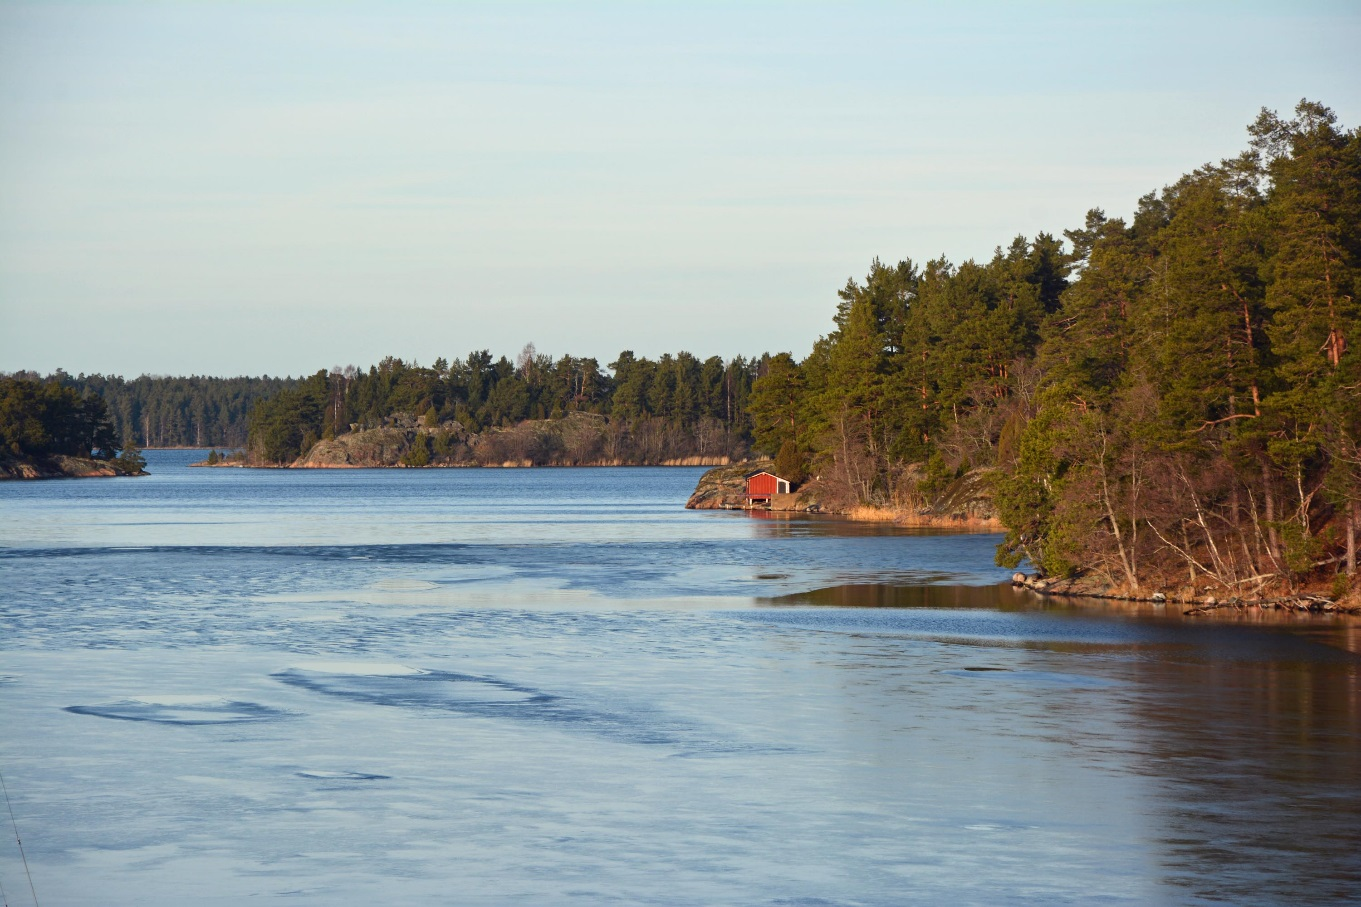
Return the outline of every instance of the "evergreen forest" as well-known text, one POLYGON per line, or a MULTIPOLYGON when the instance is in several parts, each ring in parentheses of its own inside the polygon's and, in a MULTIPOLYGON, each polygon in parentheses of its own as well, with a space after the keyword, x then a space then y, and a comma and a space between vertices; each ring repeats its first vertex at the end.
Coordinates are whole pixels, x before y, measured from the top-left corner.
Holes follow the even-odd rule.
POLYGON ((139 473, 144 464, 138 451, 131 445, 124 447, 109 417, 105 400, 93 393, 82 394, 56 382, 45 382, 13 377, 0 377, 0 476, 19 474, 17 464, 31 465, 62 457, 71 457, 106 461, 116 472, 139 473))
MULTIPOLYGON (((750 436, 746 402, 764 359, 710 357, 702 360, 689 353, 664 354, 655 361, 624 350, 605 372, 596 359, 541 354, 529 343, 513 361, 484 350, 451 360, 439 359, 427 367, 389 357, 365 371, 350 367, 321 371, 258 404, 250 414, 248 443, 251 455, 263 462, 286 463, 307 452, 317 442, 350 431, 378 427, 400 415, 412 415, 432 430, 433 455, 440 455, 453 427, 461 434, 511 427, 528 420, 558 420, 577 412, 606 417, 609 426, 599 440, 610 445, 609 459, 621 462, 660 462, 694 456, 742 458, 749 450, 750 436)), ((561 450, 517 451, 513 459, 559 463, 561 450)), ((576 460, 586 462, 607 453, 599 449, 576 460)))
POLYGON ((777 354, 754 387, 750 405, 756 449, 778 456, 787 471, 816 475, 823 494, 848 506, 918 507, 946 482, 973 469, 991 470, 996 508, 1008 532, 997 557, 1004 566, 1028 561, 1052 577, 1093 570, 1132 593, 1176 579, 1230 596, 1258 594, 1267 585, 1333 574, 1342 587, 1354 572, 1361 508, 1361 132, 1343 129, 1331 109, 1303 100, 1288 118, 1265 109, 1249 129, 1248 148, 1237 157, 1201 167, 1141 199, 1129 220, 1091 210, 1082 226, 1058 236, 1018 237, 985 261, 872 262, 867 276, 842 288, 832 330, 803 361, 777 354))
POLYGON ((32 372, 16 372, 13 377, 58 384, 82 396, 97 395, 105 401, 115 434, 142 448, 205 447, 240 448, 247 442, 249 412, 256 402, 299 383, 294 378, 248 377, 223 378, 202 376, 176 377, 143 375, 133 379, 97 374, 72 376, 60 370, 44 377, 32 372))

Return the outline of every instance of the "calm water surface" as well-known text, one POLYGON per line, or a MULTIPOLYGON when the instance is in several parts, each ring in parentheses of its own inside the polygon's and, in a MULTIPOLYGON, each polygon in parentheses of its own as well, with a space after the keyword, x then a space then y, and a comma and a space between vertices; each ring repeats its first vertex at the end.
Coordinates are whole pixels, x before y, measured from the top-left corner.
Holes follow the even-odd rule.
MULTIPOLYGON (((1155 613, 1060 606, 1011 592, 990 560, 995 536, 921 534, 821 520, 768 519, 680 509, 700 469, 288 471, 188 470, 194 452, 151 452, 149 478, 0 484, 0 763, 40 904, 660 904, 879 905, 910 904, 1277 904, 1361 902, 1361 629, 1341 619, 1278 626, 1205 624, 1155 613)), ((8 905, 33 903, 12 826, 0 833, 0 878, 8 905)))

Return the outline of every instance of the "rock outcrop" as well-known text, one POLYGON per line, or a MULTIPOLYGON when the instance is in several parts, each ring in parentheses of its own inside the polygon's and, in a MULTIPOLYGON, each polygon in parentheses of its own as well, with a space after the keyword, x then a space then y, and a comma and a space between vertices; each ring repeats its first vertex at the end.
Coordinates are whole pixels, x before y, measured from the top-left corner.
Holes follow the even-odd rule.
POLYGON ((920 515, 963 523, 995 523, 998 519, 992 492, 992 479, 995 469, 988 467, 979 467, 970 470, 949 482, 939 494, 925 507, 920 509, 920 515))
MULTIPOLYGON (((774 465, 770 459, 762 459, 721 466, 707 471, 700 479, 694 492, 685 505, 687 509, 713 510, 718 509, 747 509, 745 477, 753 472, 764 470, 773 471, 774 465)), ((761 505, 761 509, 782 512, 820 512, 822 507, 817 497, 816 488, 810 485, 790 493, 774 495, 768 506, 761 505)))
POLYGON ((460 423, 451 421, 432 426, 423 425, 408 416, 384 420, 384 424, 373 428, 349 432, 332 439, 321 441, 291 465, 298 468, 364 468, 400 466, 411 460, 418 441, 426 445, 424 465, 428 465, 432 454, 437 458, 455 462, 467 459, 469 440, 476 437, 468 433, 460 423))
MULTIPOLYGON (((837 497, 816 480, 809 481, 789 494, 775 495, 768 505, 759 505, 774 512, 839 513, 857 519, 890 521, 908 525, 944 526, 991 530, 1000 528, 991 494, 991 469, 977 468, 951 481, 942 492, 927 503, 914 508, 838 506, 837 497)), ((703 475, 686 505, 690 509, 744 509, 748 506, 745 496, 745 476, 759 470, 773 470, 772 460, 754 460, 710 470, 703 475)))
POLYGON ((684 506, 688 509, 712 510, 723 509, 742 509, 746 506, 745 489, 745 477, 753 471, 773 469, 773 460, 756 460, 713 468, 704 473, 699 480, 696 488, 684 506))
POLYGON ((1169 606, 1187 616, 1200 616, 1222 611, 1225 615, 1276 611, 1351 614, 1361 614, 1361 593, 1329 596, 1304 589, 1281 590, 1275 595, 1230 596, 1223 599, 1193 587, 1177 588, 1170 583, 1160 589, 1156 581, 1150 580, 1148 586, 1136 590, 1119 585, 1095 572, 1086 571, 1070 577, 1048 577, 1038 574, 1014 573, 1010 584, 1046 596, 1083 599, 1095 599, 1143 604, 1159 609, 1169 606))
MULTIPOLYGON (((110 461, 81 457, 58 455, 50 458, 36 459, 5 457, 0 458, 0 480, 12 479, 75 478, 112 477, 123 475, 110 461)), ((144 471, 133 475, 146 475, 144 471)))

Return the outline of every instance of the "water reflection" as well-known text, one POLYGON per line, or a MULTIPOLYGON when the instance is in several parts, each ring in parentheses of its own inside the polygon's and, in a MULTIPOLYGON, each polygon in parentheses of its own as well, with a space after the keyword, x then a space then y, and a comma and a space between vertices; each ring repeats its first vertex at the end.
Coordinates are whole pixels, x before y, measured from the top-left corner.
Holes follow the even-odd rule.
POLYGON ((1305 890, 1318 900, 1361 897, 1361 868, 1356 851, 1361 839, 1361 699, 1357 662, 1295 659, 1281 661, 1192 663, 1148 660, 1136 662, 1132 668, 1144 690, 1135 711, 1146 746, 1143 770, 1160 780, 1161 796, 1152 803, 1163 872, 1170 882, 1201 898, 1236 902, 1288 902, 1305 890))
MULTIPOLYGON (((1118 825, 1111 830, 1146 848, 1159 864, 1155 872, 1167 901, 1245 903, 1356 902, 1361 899, 1361 620, 1251 612, 1209 622, 1150 604, 1053 600, 1003 586, 854 584, 762 599, 771 608, 805 605, 809 610, 772 610, 759 620, 852 633, 852 639, 936 639, 992 655, 958 660, 959 666, 936 671, 946 676, 985 685, 994 697, 1017 697, 1014 706, 1026 713, 1021 732, 1000 721, 990 731, 1009 738, 1007 758, 997 758, 998 771, 1034 772, 1017 763, 1043 727, 1043 740, 1073 752, 1063 763, 1088 766, 1111 764, 1111 809, 1128 793, 1114 779, 1133 775, 1147 780, 1131 809, 1144 814, 1138 825, 1118 825), (949 639, 950 616, 972 639, 949 639), (1066 695, 1066 689, 1086 688, 1100 694, 1096 699, 1066 695), (1052 679, 1075 677, 1087 684, 1059 684, 1052 679)), ((840 663, 861 690, 866 666, 861 658, 840 663)), ((900 654, 875 668, 909 664, 900 654)))
MULTIPOLYGON (((1228 638, 1235 641, 1235 653, 1216 652, 1216 656, 1242 656, 1255 644, 1268 644, 1277 654, 1282 646, 1317 644, 1361 656, 1361 617, 1339 614, 1326 615, 1254 609, 1218 611, 1211 616, 1185 614, 1184 606, 1114 600, 1045 596, 1004 583, 979 585, 957 583, 957 573, 914 573, 911 584, 900 582, 850 582, 786 594, 755 598, 756 605, 767 607, 973 609, 1023 614, 1033 613, 1128 626, 1131 632, 1157 635, 1162 639, 1196 639, 1201 645, 1221 647, 1228 638)), ((1310 658, 1321 657, 1316 650, 1310 658)))
POLYGON ((1009 611, 1048 609, 1071 610, 1071 606, 1053 603, 1025 590, 1019 590, 1008 584, 976 585, 962 585, 952 582, 955 578, 952 573, 921 576, 922 585, 906 585, 887 583, 849 583, 803 592, 757 599, 758 604, 766 606, 824 606, 870 608, 976 608, 1009 611))
POLYGON ((987 538, 993 546, 1002 540, 1001 533, 980 533, 975 530, 940 527, 910 527, 886 521, 858 521, 835 515, 799 513, 788 513, 754 510, 748 511, 726 512, 729 519, 744 521, 758 537, 773 538, 804 538, 812 536, 831 536, 853 538, 884 536, 909 537, 951 537, 970 536, 987 538))

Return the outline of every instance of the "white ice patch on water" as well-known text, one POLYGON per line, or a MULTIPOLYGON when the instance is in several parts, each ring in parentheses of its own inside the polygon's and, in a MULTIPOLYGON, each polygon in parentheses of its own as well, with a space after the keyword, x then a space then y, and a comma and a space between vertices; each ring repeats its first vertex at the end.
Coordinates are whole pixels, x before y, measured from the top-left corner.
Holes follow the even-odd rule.
POLYGON ((101 704, 67 706, 66 711, 76 714, 124 720, 179 725, 225 724, 271 720, 289 714, 254 702, 234 701, 218 697, 187 695, 162 695, 136 698, 101 704))
POLYGON ((124 701, 134 703, 155 706, 202 706, 225 707, 231 704, 225 697, 206 695, 157 694, 155 695, 140 695, 124 701))
POLYGON ((426 581, 406 579, 384 579, 371 584, 370 589, 382 591, 426 591, 439 588, 438 584, 426 581))

